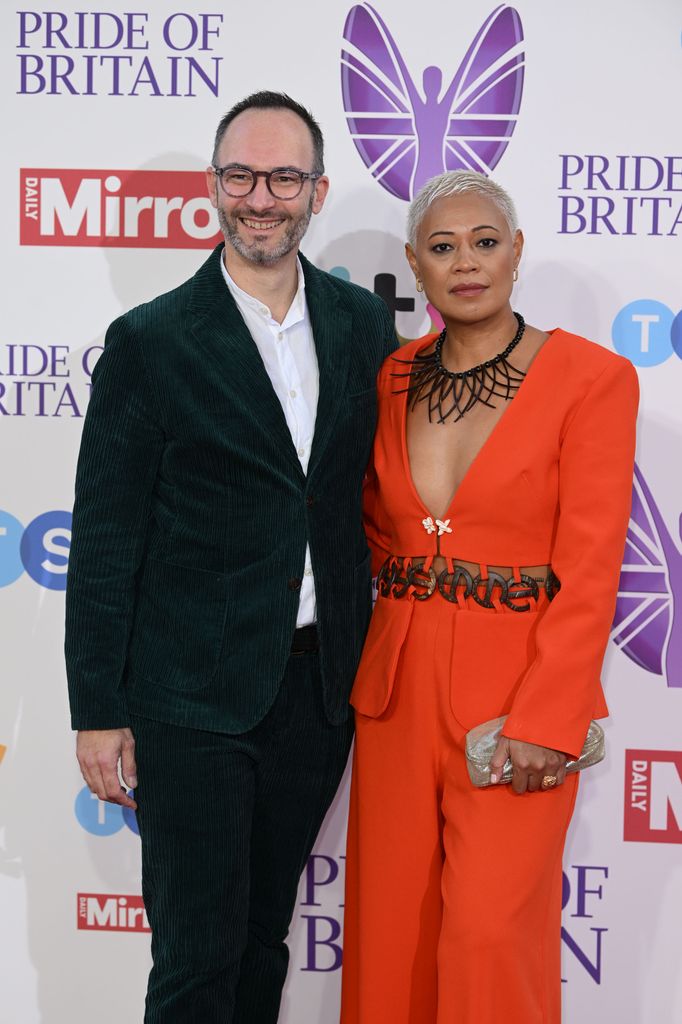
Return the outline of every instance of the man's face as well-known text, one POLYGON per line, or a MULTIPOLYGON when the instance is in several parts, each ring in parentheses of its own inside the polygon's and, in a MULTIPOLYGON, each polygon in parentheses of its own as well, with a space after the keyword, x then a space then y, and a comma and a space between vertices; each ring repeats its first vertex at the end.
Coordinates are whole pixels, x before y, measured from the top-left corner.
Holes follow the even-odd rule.
MULTIPOLYGON (((260 265, 274 265, 289 253, 297 250, 306 230, 312 214, 321 211, 329 186, 327 177, 304 182, 301 193, 294 199, 280 200, 270 194, 264 178, 259 177, 253 192, 242 198, 233 198, 225 194, 215 174, 209 169, 206 174, 209 196, 218 213, 219 222, 227 243, 244 259, 260 265)), ((314 152, 309 129, 303 120, 287 109, 249 109, 238 115, 225 132, 218 151, 217 165, 221 167, 234 162, 256 171, 269 171, 278 167, 294 168, 306 172, 313 172, 314 152)))

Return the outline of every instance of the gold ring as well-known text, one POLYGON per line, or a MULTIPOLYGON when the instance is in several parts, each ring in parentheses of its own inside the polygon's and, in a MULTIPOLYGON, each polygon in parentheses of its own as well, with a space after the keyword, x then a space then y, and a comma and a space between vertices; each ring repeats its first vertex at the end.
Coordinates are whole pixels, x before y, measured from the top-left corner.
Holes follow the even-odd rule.
POLYGON ((541 784, 543 788, 549 789, 554 787, 557 783, 557 777, 553 775, 547 775, 543 777, 541 784))

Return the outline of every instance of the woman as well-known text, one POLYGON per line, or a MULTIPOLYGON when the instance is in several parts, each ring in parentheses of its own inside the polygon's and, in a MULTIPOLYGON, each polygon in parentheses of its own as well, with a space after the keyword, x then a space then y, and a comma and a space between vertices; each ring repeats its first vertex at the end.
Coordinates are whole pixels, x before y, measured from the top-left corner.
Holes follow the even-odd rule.
POLYGON ((481 175, 457 171, 433 178, 410 205, 406 253, 417 283, 444 318, 445 331, 410 343, 384 364, 379 376, 379 423, 365 491, 366 526, 380 589, 353 694, 357 733, 349 828, 342 1024, 558 1024, 560 1017, 560 920, 562 852, 579 778, 563 772, 567 756, 579 756, 591 718, 607 715, 599 675, 613 612, 630 505, 638 386, 631 363, 599 346, 560 329, 548 333, 526 325, 509 304, 524 245, 511 200, 501 188, 481 175), (475 789, 466 772, 463 740, 468 729, 502 714, 509 715, 490 768, 495 782, 508 755, 513 763, 513 784, 475 789))

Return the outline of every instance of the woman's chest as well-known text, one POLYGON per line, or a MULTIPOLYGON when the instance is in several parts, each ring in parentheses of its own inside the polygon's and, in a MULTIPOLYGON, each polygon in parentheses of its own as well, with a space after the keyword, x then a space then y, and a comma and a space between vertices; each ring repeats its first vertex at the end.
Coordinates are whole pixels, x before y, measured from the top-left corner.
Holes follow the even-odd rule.
POLYGON ((442 517, 451 505, 457 492, 486 446, 507 410, 508 402, 499 401, 494 405, 479 405, 472 408, 464 417, 440 420, 423 404, 405 412, 405 428, 406 470, 411 477, 416 492, 424 505, 434 516, 442 517))
POLYGON ((454 553, 463 555, 458 539, 518 536, 524 548, 530 538, 550 537, 558 514, 561 444, 564 417, 560 409, 545 408, 544 403, 517 403, 519 395, 493 418, 479 421, 465 431, 456 429, 463 424, 443 423, 410 424, 404 396, 389 394, 381 397, 374 460, 379 500, 389 521, 403 538, 402 546, 417 543, 424 532, 423 519, 449 520, 453 534, 441 537, 441 549, 452 547, 454 553))

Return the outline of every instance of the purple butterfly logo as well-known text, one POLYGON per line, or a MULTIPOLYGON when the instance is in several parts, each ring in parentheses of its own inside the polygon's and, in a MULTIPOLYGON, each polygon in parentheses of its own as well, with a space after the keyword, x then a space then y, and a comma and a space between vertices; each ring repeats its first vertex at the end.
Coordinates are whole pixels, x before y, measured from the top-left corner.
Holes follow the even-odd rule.
POLYGON ((682 605, 682 555, 666 526, 640 470, 635 466, 632 508, 620 581, 614 622, 611 635, 616 645, 641 667, 652 673, 665 676, 668 687, 682 687, 682 631, 680 620, 682 605))
POLYGON ((352 138, 366 166, 387 192, 408 201, 429 178, 446 171, 464 169, 489 174, 501 158, 514 131, 522 96, 524 72, 523 29, 516 9, 503 5, 493 11, 479 30, 448 87, 443 90, 443 72, 432 65, 423 70, 421 91, 415 84, 391 34, 377 11, 367 3, 354 5, 346 18, 341 63, 343 101, 352 138))

